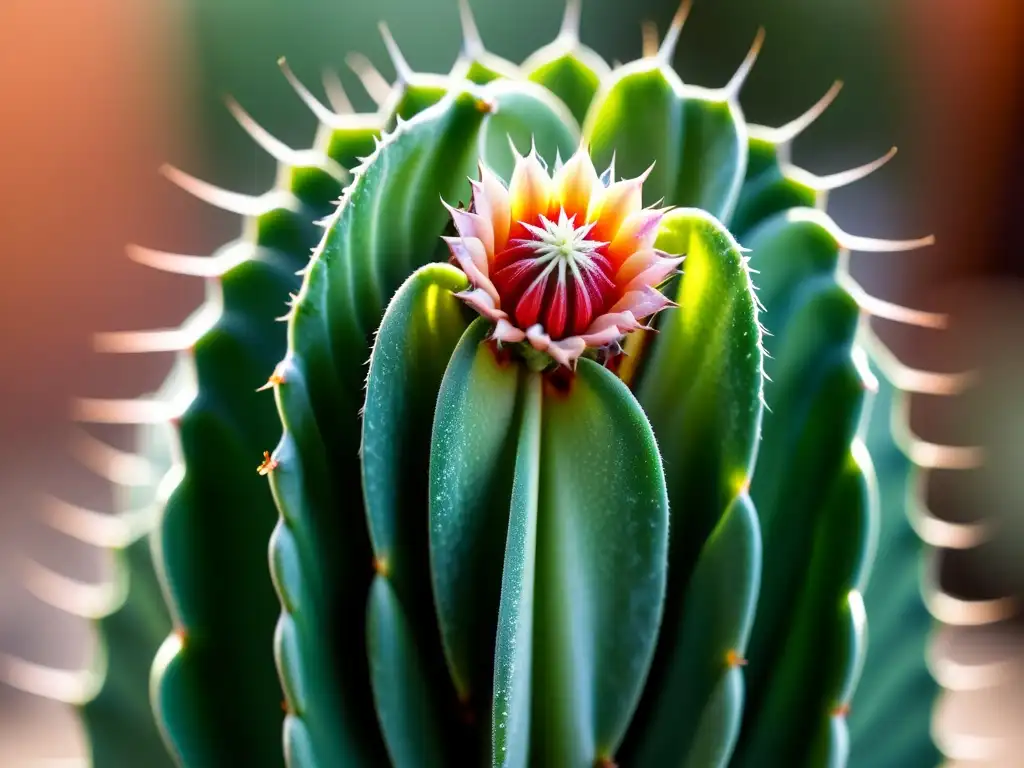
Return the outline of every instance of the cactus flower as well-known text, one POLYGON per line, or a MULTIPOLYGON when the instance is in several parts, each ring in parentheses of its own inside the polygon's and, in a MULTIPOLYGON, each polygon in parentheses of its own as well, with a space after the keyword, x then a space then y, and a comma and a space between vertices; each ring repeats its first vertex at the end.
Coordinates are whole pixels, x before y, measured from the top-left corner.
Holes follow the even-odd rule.
POLYGON ((508 343, 529 342, 536 350, 546 353, 559 364, 571 368, 586 348, 616 348, 623 335, 645 326, 641 322, 674 303, 657 289, 684 260, 654 248, 659 225, 668 209, 642 206, 642 185, 651 169, 636 178, 614 181, 614 165, 599 177, 585 145, 581 146, 566 163, 557 163, 552 177, 534 149, 525 157, 516 152, 515 165, 508 187, 481 162, 479 180, 472 180, 472 205, 469 211, 447 205, 459 234, 445 239, 454 260, 468 277, 472 287, 458 296, 495 324, 491 339, 508 343))

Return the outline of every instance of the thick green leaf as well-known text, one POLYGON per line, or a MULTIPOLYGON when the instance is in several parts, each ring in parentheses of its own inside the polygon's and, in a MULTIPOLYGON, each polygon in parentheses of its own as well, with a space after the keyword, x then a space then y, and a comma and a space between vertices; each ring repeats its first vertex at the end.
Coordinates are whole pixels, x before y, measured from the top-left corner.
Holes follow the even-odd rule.
POLYGON ((636 753, 626 762, 637 765, 680 766, 722 766, 727 761, 740 730, 743 694, 742 678, 736 667, 745 652, 756 603, 761 567, 760 531, 756 513, 746 494, 737 497, 703 548, 686 595, 685 610, 679 617, 681 624, 675 632, 676 643, 663 671, 650 719, 636 724, 637 740, 636 753))
POLYGON ((864 383, 842 338, 851 339, 857 320, 858 307, 841 288, 834 287, 811 298, 795 318, 783 348, 776 351, 777 371, 765 394, 772 412, 766 417, 760 458, 751 491, 760 516, 766 555, 758 611, 751 642, 748 675, 752 708, 756 706, 791 632, 795 613, 793 594, 805 581, 819 578, 812 568, 812 554, 818 519, 827 512, 829 494, 855 434, 864 394, 864 383))
MULTIPOLYGON (((180 760, 199 765, 236 760, 255 766, 281 764, 281 691, 270 649, 278 606, 266 568, 266 548, 276 511, 265 481, 253 471, 261 451, 279 439, 280 423, 269 397, 255 393, 285 349, 285 327, 275 321, 290 292, 298 288, 297 273, 321 235, 314 222, 328 214, 357 155, 372 149, 377 120, 352 118, 319 130, 315 151, 292 154, 278 170, 275 193, 260 200, 266 204, 245 220, 243 241, 231 243, 214 257, 238 264, 208 284, 221 294, 223 308, 215 325, 184 355, 192 357, 199 392, 179 422, 184 473, 167 502, 155 534, 157 561, 175 615, 176 633, 167 639, 154 667, 152 694, 159 719, 180 760)), ((172 259, 164 268, 177 269, 172 259)))
POLYGON ((513 63, 486 50, 470 14, 468 19, 465 14, 469 7, 463 7, 463 49, 452 69, 451 78, 465 80, 478 85, 485 85, 500 79, 520 79, 521 75, 518 67, 513 63))
POLYGON ((487 92, 497 100, 497 108, 485 121, 481 137, 480 155, 489 167, 508 184, 515 165, 512 143, 523 154, 529 153, 531 146, 536 146, 539 155, 553 167, 556 157, 569 158, 579 145, 579 126, 564 104, 542 87, 530 83, 503 81, 492 83, 487 92))
POLYGON ((285 430, 274 456, 277 463, 269 477, 282 516, 271 542, 271 567, 283 606, 275 646, 289 709, 285 732, 290 765, 375 764, 384 758, 372 710, 363 624, 373 558, 359 492, 362 473, 358 459, 364 364, 385 303, 412 270, 431 259, 448 218, 439 198, 451 199, 467 186, 485 103, 478 94, 460 90, 398 128, 360 168, 335 214, 328 220, 326 234, 308 269, 289 324, 289 350, 279 367, 275 393, 285 430), (386 223, 379 218, 381 210, 389 212, 386 223))
POLYGON ((644 185, 644 205, 650 205, 662 198, 669 205, 683 204, 673 198, 682 165, 683 132, 685 128, 685 111, 682 96, 683 85, 673 71, 651 60, 641 60, 617 70, 611 77, 604 80, 589 109, 583 124, 583 139, 589 143, 595 164, 599 168, 607 167, 614 156, 617 177, 637 176, 656 164, 644 185))
POLYGON ((678 209, 666 215, 655 247, 671 253, 685 254, 682 279, 673 297, 681 307, 666 310, 642 377, 635 387, 640 401, 651 420, 666 466, 674 512, 671 566, 685 580, 703 544, 737 494, 746 487, 753 467, 762 415, 763 362, 758 307, 747 264, 734 238, 712 217, 700 211, 678 209))
MULTIPOLYGON (((400 610, 404 644, 414 645, 425 669, 416 672, 428 680, 436 712, 454 712, 455 695, 445 670, 431 588, 428 555, 428 471, 431 449, 431 431, 439 387, 451 354, 468 324, 466 306, 452 294, 468 287, 464 273, 446 264, 430 264, 415 271, 397 291, 385 313, 372 350, 362 426, 362 489, 377 572, 388 584, 374 589, 387 591, 387 626, 393 625, 400 610)), ((392 731, 385 727, 384 735, 393 756, 410 742, 400 727, 392 731)), ((457 742, 453 723, 445 723, 450 730, 443 741, 457 742)), ((371 604, 383 611, 385 598, 377 596, 371 604)), ((377 676, 373 679, 394 684, 396 676, 377 676)), ((375 636, 386 647, 397 640, 375 636)))
POLYGON ((662 616, 667 566, 668 503, 662 466, 652 430, 640 406, 622 382, 602 365, 583 359, 567 391, 557 386, 546 386, 543 404, 535 598, 533 728, 531 749, 537 764, 549 766, 590 766, 615 754, 630 722, 649 669, 662 616))
MULTIPOLYGON (((687 618, 687 587, 701 549, 728 509, 744 494, 753 466, 762 415, 762 355, 757 303, 744 257, 735 241, 714 218, 701 211, 677 210, 667 214, 656 246, 671 253, 685 253, 684 274, 674 296, 681 306, 664 312, 659 333, 651 343, 649 360, 635 389, 654 429, 665 466, 671 509, 668 588, 664 624, 652 675, 624 753, 641 748, 641 741, 654 743, 663 738, 653 731, 641 731, 641 725, 655 721, 658 700, 677 701, 691 693, 685 690, 689 682, 669 672, 692 663, 711 667, 721 659, 686 659, 680 655, 689 652, 679 633, 687 618)), ((709 697, 712 688, 706 685, 698 693, 709 697)), ((755 587, 737 576, 737 582, 755 587)))
POLYGON ((521 68, 528 79, 544 87, 565 103, 577 122, 582 124, 601 82, 611 72, 608 64, 594 52, 580 43, 576 34, 563 33, 553 42, 539 49, 523 62, 521 68))
POLYGON ((502 555, 507 534, 517 447, 518 404, 523 375, 523 367, 497 354, 493 345, 484 341, 491 328, 481 317, 470 326, 452 356, 438 395, 430 463, 430 564, 441 635, 452 679, 463 704, 487 717, 491 697, 495 635, 502 576, 502 555))
POLYGON ((321 125, 314 146, 322 149, 330 158, 350 172, 361 163, 362 159, 371 155, 381 134, 382 121, 375 115, 346 115, 336 117, 334 122, 329 126, 321 125))
POLYGON ((410 120, 422 112, 436 105, 448 95, 453 84, 458 83, 437 75, 416 73, 412 74, 406 73, 406 79, 397 82, 387 102, 381 106, 380 113, 388 116, 385 125, 387 132, 392 132, 401 122, 410 120))
POLYGON ((455 745, 444 745, 441 722, 444 712, 437 707, 436 692, 431 689, 421 652, 401 601, 386 577, 378 575, 371 586, 367 622, 367 644, 375 705, 392 765, 396 768, 425 768, 446 766, 452 764, 446 753, 455 745))
POLYGON ((523 411, 515 460, 516 464, 505 552, 496 640, 492 719, 492 765, 510 768, 526 768, 529 758, 532 697, 533 693, 533 651, 536 569, 537 523, 540 486, 542 384, 539 374, 531 373, 524 384, 523 411))
POLYGON ((827 766, 845 764, 845 729, 840 712, 852 694, 863 653, 864 611, 860 595, 855 589, 861 578, 877 510, 877 492, 869 457, 859 442, 844 463, 812 524, 814 528, 813 552, 805 580, 801 583, 785 644, 764 676, 768 681, 756 715, 745 734, 737 765, 752 768, 775 762, 787 765, 827 766))
POLYGON ((746 171, 735 208, 728 220, 730 231, 742 242, 746 243, 747 236, 757 225, 778 214, 790 209, 816 207, 819 197, 819 192, 789 175, 780 163, 778 146, 765 138, 751 137, 748 144, 748 158, 746 171))
POLYGON ((850 768, 932 768, 943 760, 931 736, 933 712, 939 689, 927 666, 927 654, 935 623, 922 598, 921 575, 926 547, 910 524, 906 501, 916 481, 917 469, 893 441, 890 423, 898 394, 891 383, 880 374, 878 391, 872 406, 865 440, 877 473, 880 501, 878 549, 863 597, 868 618, 868 650, 862 675, 848 715, 851 746, 850 768))
POLYGON ((266 546, 277 513, 265 483, 253 469, 260 447, 273 444, 281 429, 268 398, 256 390, 280 354, 284 340, 276 316, 315 235, 311 219, 302 221, 297 213, 281 208, 257 219, 258 240, 292 248, 289 252, 261 250, 220 277, 224 308, 216 325, 192 347, 199 392, 177 424, 185 470, 163 509, 155 544, 180 637, 171 637, 154 664, 153 704, 181 760, 188 763, 207 764, 238 758, 252 765, 280 765, 281 692, 270 644, 279 607, 266 568, 266 546))
POLYGON ((739 667, 727 669, 714 691, 708 699, 700 720, 696 727, 695 737, 686 762, 686 768, 704 768, 727 765, 738 736, 743 704, 743 678, 739 667))
POLYGON ((600 167, 607 165, 614 155, 617 173, 622 177, 638 176, 654 163, 654 167, 644 186, 644 200, 647 205, 661 200, 670 205, 699 208, 722 220, 727 220, 737 201, 746 169, 747 141, 745 122, 735 99, 723 91, 711 91, 684 85, 673 71, 656 59, 642 59, 620 69, 602 85, 591 106, 584 123, 583 136, 590 143, 595 162, 600 167))
POLYGON ((469 285, 462 271, 445 264, 431 264, 418 269, 399 289, 385 313, 371 355, 362 428, 362 486, 371 539, 378 570, 384 572, 402 602, 412 609, 417 601, 426 599, 425 611, 430 614, 429 587, 422 591, 428 576, 427 551, 427 469, 429 465, 431 432, 437 393, 451 354, 468 325, 464 304, 453 295, 469 285))

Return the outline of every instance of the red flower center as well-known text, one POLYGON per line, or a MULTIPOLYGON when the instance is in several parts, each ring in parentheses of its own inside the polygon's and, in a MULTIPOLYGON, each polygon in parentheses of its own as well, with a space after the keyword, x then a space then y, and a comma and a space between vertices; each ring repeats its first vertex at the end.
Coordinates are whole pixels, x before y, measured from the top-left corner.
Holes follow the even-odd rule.
POLYGON ((495 255, 492 278, 503 307, 510 313, 520 328, 528 328, 539 323, 553 340, 584 333, 595 317, 605 313, 618 298, 618 290, 613 279, 616 271, 606 253, 610 243, 587 239, 596 224, 576 225, 576 216, 568 217, 563 207, 555 222, 540 214, 535 223, 521 222, 523 237, 509 239, 507 248, 495 255))

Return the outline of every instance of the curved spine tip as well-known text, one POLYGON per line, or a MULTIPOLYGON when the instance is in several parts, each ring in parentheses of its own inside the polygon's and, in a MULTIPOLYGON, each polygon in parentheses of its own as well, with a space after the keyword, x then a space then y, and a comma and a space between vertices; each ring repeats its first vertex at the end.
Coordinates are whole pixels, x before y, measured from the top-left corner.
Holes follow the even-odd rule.
POLYGON ((938 373, 915 369, 903 363, 876 334, 868 322, 864 322, 858 330, 858 344, 869 352, 873 362, 892 385, 903 392, 939 396, 949 396, 961 394, 977 382, 977 371, 970 371, 955 373, 938 373))
POLYGON ((324 90, 331 108, 335 115, 351 114, 355 112, 354 108, 348 97, 338 73, 332 69, 328 68, 323 70, 322 75, 322 79, 324 90))
POLYGON ((979 600, 963 600, 937 591, 926 595, 926 605, 933 617, 943 623, 955 626, 982 626, 1007 620, 1017 615, 1020 607, 1017 600, 1012 597, 1007 597, 979 600))
POLYGON ((462 52, 464 57, 471 60, 479 58, 485 51, 485 47, 468 0, 459 0, 459 13, 463 39, 462 52))
POLYGON ((896 240, 873 238, 851 235, 844 232, 839 244, 852 251, 881 253, 886 252, 897 252, 908 251, 930 246, 935 244, 935 237, 931 235, 916 239, 896 240))
POLYGON ((160 173, 171 182, 192 196, 217 208, 243 216, 258 216, 266 210, 266 203, 263 197, 230 191, 197 178, 169 164, 164 164, 160 169, 160 173))
POLYGON ((765 27, 760 27, 746 56, 724 89, 725 93, 730 100, 737 99, 757 60, 764 43, 766 32, 765 27))
POLYGON ((671 65, 682 29, 692 9, 693 0, 683 0, 672 20, 667 33, 655 57, 665 66, 671 65))
POLYGON ((222 305, 215 301, 207 301, 180 327, 174 328, 140 331, 108 332, 94 334, 94 349, 101 353, 139 353, 180 352, 191 348, 208 332, 215 326, 222 314, 222 305))
POLYGON ((916 327, 935 329, 944 329, 948 327, 948 315, 945 314, 912 309, 871 295, 847 272, 838 270, 836 277, 838 282, 855 300, 863 311, 874 317, 916 327))
POLYGON ((976 469, 984 464, 984 449, 974 446, 954 446, 942 445, 918 439, 909 445, 908 455, 911 460, 920 467, 928 469, 976 469))
POLYGON ((74 402, 72 418, 82 423, 133 425, 171 423, 182 415, 194 396, 194 392, 186 392, 187 400, 183 396, 180 402, 141 398, 137 399, 115 399, 81 398, 74 402))
POLYGON ((970 470, 983 466, 985 459, 985 449, 978 446, 956 446, 944 445, 923 440, 912 430, 910 415, 911 398, 904 392, 897 392, 890 412, 890 431, 897 446, 915 465, 926 470, 970 470))
POLYGON ((908 519, 913 529, 924 543, 936 548, 962 550, 975 548, 990 538, 990 529, 982 523, 965 524, 949 522, 936 517, 930 512, 922 499, 914 498, 908 506, 908 519))
POLYGON ((23 585, 28 592, 45 604, 80 618, 96 620, 111 614, 124 602, 127 586, 123 579, 114 579, 105 583, 92 584, 65 576, 29 558, 23 558, 22 567, 23 585))
POLYGON ((384 77, 373 65, 365 55, 355 52, 351 52, 345 58, 346 63, 359 79, 364 89, 378 107, 386 103, 391 93, 391 86, 384 77))
POLYGON ((282 142, 267 131, 250 115, 232 95, 228 94, 223 97, 227 109, 242 128, 254 141, 258 145, 274 158, 283 162, 294 153, 293 149, 282 142))
POLYGON ((832 103, 836 100, 844 85, 843 81, 837 79, 822 97, 803 114, 786 124, 768 131, 769 139, 776 144, 785 145, 790 143, 820 118, 832 103))
POLYGON ((400 84, 406 84, 410 82, 413 76, 413 71, 400 49, 386 22, 380 21, 377 25, 389 57, 395 70, 397 83, 400 84))
POLYGON ((241 253, 241 249, 235 249, 217 256, 210 257, 172 253, 130 244, 126 248, 126 254, 132 261, 157 270, 180 275, 207 278, 219 278, 232 267, 251 258, 241 253))
POLYGON ((289 84, 300 99, 321 123, 329 127, 338 126, 340 117, 316 98, 297 76, 287 63, 285 57, 280 57, 278 61, 278 65, 289 84))
POLYGON ((50 529, 70 537, 84 544, 104 549, 118 549, 126 547, 134 541, 138 530, 145 527, 138 522, 152 519, 154 511, 149 509, 113 514, 105 513, 75 505, 53 496, 44 495, 41 516, 43 521, 50 529))
POLYGON ((99 476, 116 485, 139 487, 151 484, 157 480, 157 471, 150 460, 136 453, 120 450, 97 438, 80 428, 75 428, 72 433, 69 448, 72 455, 85 467, 99 476))
POLYGON ((98 670, 91 669, 72 671, 49 667, 5 654, 0 654, 0 680, 20 691, 70 705, 80 706, 92 700, 98 693, 105 674, 105 654, 99 653, 102 669, 98 670))
POLYGON ((795 168, 788 169, 797 174, 805 176, 804 183, 820 192, 829 191, 850 185, 867 177, 887 164, 897 153, 897 149, 894 145, 887 153, 873 161, 848 170, 822 176, 803 172, 795 168))
POLYGON ((558 37, 563 40, 569 43, 579 43, 582 17, 582 0, 567 0, 563 17, 558 37))

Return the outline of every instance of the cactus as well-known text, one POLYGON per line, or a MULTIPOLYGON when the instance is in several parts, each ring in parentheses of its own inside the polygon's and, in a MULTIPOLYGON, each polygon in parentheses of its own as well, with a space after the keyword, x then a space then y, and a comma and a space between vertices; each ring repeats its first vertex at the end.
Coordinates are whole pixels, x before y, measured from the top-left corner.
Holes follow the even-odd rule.
POLYGON ((827 190, 858 180, 892 157, 823 179, 791 165, 788 147, 837 94, 836 87, 803 116, 778 129, 747 125, 738 98, 764 35, 723 88, 684 85, 670 65, 690 3, 684 3, 660 45, 647 39, 641 59, 613 69, 578 40, 579 3, 570 0, 560 35, 518 66, 486 52, 465 2, 462 6, 465 45, 446 76, 416 73, 381 26, 398 78, 389 88, 367 64, 359 72, 380 109, 368 116, 325 107, 283 66, 285 74, 321 124, 312 150, 285 148, 231 102, 244 128, 281 163, 276 188, 258 199, 227 193, 172 169, 168 175, 188 191, 246 217, 243 236, 210 259, 134 250, 143 264, 207 279, 212 298, 181 330, 105 335, 101 346, 115 352, 179 350, 180 366, 160 396, 141 402, 84 402, 81 420, 175 426, 175 454, 152 460, 165 474, 148 538, 127 538, 129 597, 99 623, 110 659, 106 680, 79 698, 95 765, 288 765, 717 766, 808 765, 928 766, 940 758, 928 725, 937 687, 924 666, 930 621, 917 583, 919 544, 903 508, 914 443, 897 444, 887 425, 893 390, 954 392, 959 378, 907 371, 871 332, 871 316, 934 328, 943 320, 866 295, 846 269, 850 252, 900 251, 931 240, 883 241, 845 234, 825 213, 827 190), (115 717, 136 717, 138 739, 114 732, 115 717), (151 681, 136 662, 139 652, 153 659, 151 681), (152 592, 158 578, 171 614, 152 592))

